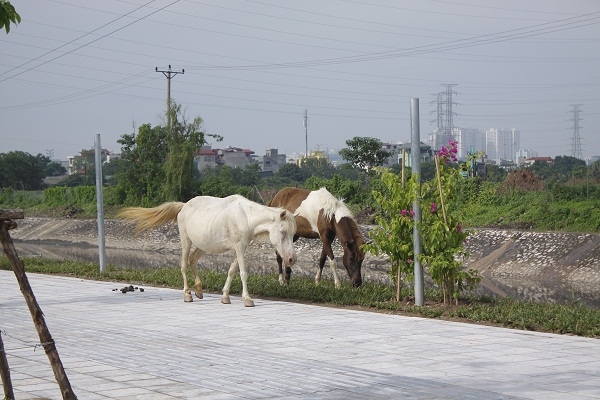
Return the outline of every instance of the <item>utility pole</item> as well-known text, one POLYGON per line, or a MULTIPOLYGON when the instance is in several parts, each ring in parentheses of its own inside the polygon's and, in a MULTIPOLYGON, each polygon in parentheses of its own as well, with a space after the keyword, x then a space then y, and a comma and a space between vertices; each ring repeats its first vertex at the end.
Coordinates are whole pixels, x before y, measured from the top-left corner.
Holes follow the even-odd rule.
POLYGON ((303 124, 305 128, 305 137, 306 143, 305 152, 305 156, 308 160, 309 153, 308 152, 308 120, 307 109, 305 109, 304 115, 303 124))
POLYGON ((580 128, 581 128, 580 123, 581 120, 580 115, 581 110, 579 108, 582 104, 571 104, 573 116, 574 117, 570 120, 573 121, 573 128, 571 156, 583 160, 581 145, 580 128))
POLYGON ((169 135, 171 135, 171 94, 170 96, 171 88, 171 80, 175 75, 180 74, 184 74, 184 68, 180 71, 172 71, 171 66, 172 65, 168 65, 168 70, 158 70, 158 67, 154 67, 156 72, 161 72, 166 77, 168 82, 167 87, 167 122, 169 135))

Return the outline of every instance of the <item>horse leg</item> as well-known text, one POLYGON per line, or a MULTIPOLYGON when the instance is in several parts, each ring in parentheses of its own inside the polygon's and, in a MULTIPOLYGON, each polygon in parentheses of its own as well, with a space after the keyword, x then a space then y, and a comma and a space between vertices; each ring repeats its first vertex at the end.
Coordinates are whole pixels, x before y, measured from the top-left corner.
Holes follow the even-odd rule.
POLYGON ((323 240, 323 248, 320 261, 320 270, 322 271, 325 261, 328 256, 329 260, 329 263, 333 276, 336 289, 340 289, 341 285, 337 272, 336 263, 335 259, 331 245, 335 238, 335 234, 331 233, 326 235, 326 240, 323 240))
POLYGON ((319 268, 315 277, 315 284, 318 285, 319 285, 322 276, 322 272, 325 262, 327 256, 323 248, 319 261, 319 268))
POLYGON ((182 275, 184 284, 183 290, 184 294, 184 302, 192 302, 193 300, 190 290, 188 286, 187 275, 187 269, 188 269, 191 245, 191 240, 182 236, 181 240, 182 244, 182 248, 181 271, 182 275))
POLYGON ((231 303, 229 295, 230 288, 232 280, 235 275, 237 271, 237 267, 238 261, 236 257, 232 263, 229 269, 227 279, 222 291, 223 294, 221 298, 221 302, 224 304, 229 304, 231 303))
POLYGON ((247 286, 248 271, 243 256, 244 252, 236 250, 237 258, 240 269, 240 275, 242 283, 242 298, 245 307, 255 307, 253 300, 250 298, 247 286))
POLYGON ((284 278, 283 271, 283 262, 282 257, 278 254, 280 253, 276 253, 278 266, 279 268, 279 282, 281 286, 289 284, 291 273, 291 267, 287 266, 286 265, 285 272, 285 276, 284 278))
POLYGON ((197 248, 189 255, 189 264, 190 268, 194 274, 195 279, 195 283, 193 288, 195 294, 198 299, 203 299, 203 293, 202 282, 198 273, 197 268, 197 264, 201 256, 206 253, 197 248))

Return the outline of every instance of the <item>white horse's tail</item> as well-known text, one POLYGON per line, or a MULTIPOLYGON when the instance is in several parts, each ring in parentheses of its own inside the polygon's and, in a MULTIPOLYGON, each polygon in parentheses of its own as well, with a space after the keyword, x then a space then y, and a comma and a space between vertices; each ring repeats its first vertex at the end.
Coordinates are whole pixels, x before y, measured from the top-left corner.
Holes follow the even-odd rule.
POLYGON ((127 219, 136 223, 135 233, 138 234, 141 232, 176 221, 178 213, 180 212, 185 203, 179 202, 167 202, 154 208, 132 207, 124 208, 117 214, 117 218, 127 219))

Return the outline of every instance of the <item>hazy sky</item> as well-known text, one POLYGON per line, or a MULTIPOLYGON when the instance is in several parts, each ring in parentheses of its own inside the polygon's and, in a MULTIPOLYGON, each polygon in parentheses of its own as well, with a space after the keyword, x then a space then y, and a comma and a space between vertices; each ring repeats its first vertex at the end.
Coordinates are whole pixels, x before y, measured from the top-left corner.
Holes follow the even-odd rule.
POLYGON ((186 71, 171 78, 171 97, 184 108, 189 119, 200 116, 206 132, 222 135, 225 140, 212 146, 249 148, 262 156, 269 147, 288 153, 305 151, 304 109, 308 109, 308 149, 340 149, 354 136, 376 137, 385 142, 410 141, 410 98, 420 98, 421 139, 434 129, 436 94, 444 90, 447 83, 455 85, 454 126, 466 128, 517 128, 521 133, 521 146, 545 156, 572 155, 573 104, 580 104, 581 147, 585 158, 600 154, 600 1, 596 0, 386 0, 100 0, 11 0, 23 20, 8 33, 0 32, 0 153, 19 150, 34 154, 53 154, 58 160, 93 147, 96 134, 101 134, 102 147, 119 153, 118 139, 143 124, 164 125, 168 81, 158 70, 186 71))

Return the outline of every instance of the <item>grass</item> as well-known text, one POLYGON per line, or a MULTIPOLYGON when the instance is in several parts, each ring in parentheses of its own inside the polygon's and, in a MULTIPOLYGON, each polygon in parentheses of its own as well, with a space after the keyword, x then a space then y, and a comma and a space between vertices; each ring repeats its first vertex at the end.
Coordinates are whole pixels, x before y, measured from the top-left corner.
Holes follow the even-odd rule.
MULTIPOLYGON (((600 309, 590 308, 577 303, 566 304, 536 303, 505 298, 501 299, 470 295, 466 295, 459 300, 459 305, 448 306, 441 303, 441 294, 436 289, 427 289, 425 294, 426 302, 425 306, 415 306, 412 301, 394 302, 395 290, 392 286, 369 283, 364 284, 360 289, 354 289, 348 284, 336 291, 332 282, 324 281, 317 287, 312 280, 294 277, 289 286, 280 286, 275 275, 250 275, 248 283, 250 292, 253 297, 291 301, 327 306, 350 307, 363 310, 491 325, 524 330, 576 335, 595 338, 600 338, 600 309)), ((36 258, 27 258, 23 260, 27 272, 68 276, 96 280, 124 282, 128 284, 158 286, 182 289, 181 274, 179 268, 137 269, 126 269, 108 266, 106 272, 101 274, 97 264, 92 264, 69 261, 54 261, 36 258)), ((211 293, 220 293, 227 274, 208 270, 200 270, 204 291, 211 293)), ((231 294, 241 294, 241 282, 238 275, 232 282, 231 294)), ((5 255, 0 260, 0 269, 11 270, 11 266, 5 255)), ((405 298, 409 298, 411 293, 405 292, 405 298)), ((190 286, 194 284, 190 276, 190 286)))

